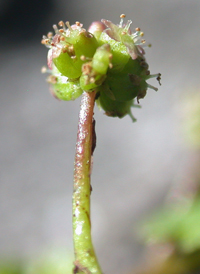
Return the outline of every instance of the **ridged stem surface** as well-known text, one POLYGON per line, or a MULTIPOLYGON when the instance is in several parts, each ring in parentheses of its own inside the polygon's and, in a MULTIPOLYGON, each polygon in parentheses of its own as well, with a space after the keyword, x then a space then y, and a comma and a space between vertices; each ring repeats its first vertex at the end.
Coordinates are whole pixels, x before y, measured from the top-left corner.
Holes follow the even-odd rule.
POLYGON ((95 254, 92 242, 91 233, 90 208, 90 201, 91 187, 90 180, 91 166, 91 162, 92 152, 95 140, 94 126, 93 119, 93 113, 95 98, 95 92, 84 92, 82 96, 81 105, 79 116, 78 130, 76 148, 74 170, 74 179, 73 202, 73 235, 74 245, 75 259, 74 266, 75 264, 74 273, 80 274, 84 273, 89 274, 102 274, 102 273, 95 254))

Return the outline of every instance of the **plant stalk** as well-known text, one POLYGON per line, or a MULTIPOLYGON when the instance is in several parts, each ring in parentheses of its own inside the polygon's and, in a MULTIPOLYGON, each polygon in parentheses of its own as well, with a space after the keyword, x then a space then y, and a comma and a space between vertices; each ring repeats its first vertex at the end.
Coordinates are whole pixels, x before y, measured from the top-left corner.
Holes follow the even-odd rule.
POLYGON ((102 274, 101 270, 96 257, 92 242, 91 233, 90 210, 90 202, 91 186, 90 182, 91 164, 91 159, 94 148, 95 139, 95 135, 93 119, 93 113, 96 91, 92 92, 84 92, 82 96, 81 105, 79 116, 78 130, 76 148, 74 170, 74 179, 73 202, 73 233, 74 247, 75 259, 74 266, 75 264, 74 273, 76 274, 80 274, 84 273, 89 274, 102 274))

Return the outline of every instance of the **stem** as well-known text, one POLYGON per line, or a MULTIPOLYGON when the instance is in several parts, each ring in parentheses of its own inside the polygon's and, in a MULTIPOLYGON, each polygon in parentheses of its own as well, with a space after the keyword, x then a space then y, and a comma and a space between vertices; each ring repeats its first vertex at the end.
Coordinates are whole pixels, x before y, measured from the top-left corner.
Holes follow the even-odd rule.
POLYGON ((89 92, 91 93, 84 92, 82 96, 81 105, 79 116, 78 132, 77 137, 75 160, 74 171, 74 182, 73 205, 73 231, 74 247, 75 259, 74 266, 75 264, 74 273, 80 274, 84 273, 89 274, 100 274, 102 273, 95 254, 92 242, 91 235, 90 208, 90 196, 91 192, 90 177, 92 149, 94 145, 94 140, 93 115, 93 111, 96 92, 89 92))

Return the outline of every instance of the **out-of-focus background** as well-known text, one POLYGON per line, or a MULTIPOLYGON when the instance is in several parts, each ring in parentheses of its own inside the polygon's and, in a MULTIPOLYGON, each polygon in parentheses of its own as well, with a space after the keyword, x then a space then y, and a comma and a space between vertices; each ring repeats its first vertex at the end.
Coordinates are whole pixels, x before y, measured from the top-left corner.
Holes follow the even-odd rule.
MULTIPOLYGON (((200 89, 200 69, 199 56, 200 38, 199 34, 200 18, 200 2, 196 0, 170 0, 166 1, 150 0, 101 1, 87 0, 83 1, 29 0, 0 0, 0 24, 1 28, 0 45, 0 132, 0 258, 32 258, 41 254, 65 254, 71 258, 73 250, 72 242, 71 207, 74 153, 80 100, 73 102, 60 102, 50 96, 45 78, 40 72, 41 67, 46 64, 47 49, 40 44, 42 35, 52 30, 52 25, 61 20, 67 20, 73 23, 78 20, 87 28, 91 22, 104 18, 118 24, 120 14, 125 13, 128 19, 133 21, 132 28, 139 27, 144 31, 146 41, 152 43, 152 48, 146 50, 146 57, 152 73, 162 73, 162 85, 157 93, 150 89, 145 99, 140 101, 141 109, 132 109, 137 122, 133 124, 128 116, 123 119, 107 117, 96 108, 95 112, 97 139, 97 147, 94 154, 94 162, 92 178, 92 229, 95 248, 104 273, 126 273, 144 262, 145 248, 143 240, 139 238, 136 232, 139 222, 157 208, 162 206, 172 188, 181 187, 182 182, 187 183, 192 177, 199 164, 198 150, 187 141, 184 125, 184 118, 189 110, 183 107, 185 100, 200 89)), ((158 85, 155 79, 149 82, 154 85, 158 85)))

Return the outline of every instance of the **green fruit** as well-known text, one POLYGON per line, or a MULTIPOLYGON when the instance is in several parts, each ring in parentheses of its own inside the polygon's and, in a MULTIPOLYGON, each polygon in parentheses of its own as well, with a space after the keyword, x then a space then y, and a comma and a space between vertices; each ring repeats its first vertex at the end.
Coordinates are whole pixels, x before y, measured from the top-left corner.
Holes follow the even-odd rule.
POLYGON ((97 87, 101 85, 104 81, 105 80, 107 71, 109 66, 112 66, 111 59, 112 59, 112 55, 110 52, 110 48, 109 44, 105 44, 98 48, 97 49, 92 59, 92 61, 87 63, 82 66, 82 70, 83 74, 80 78, 80 85, 82 89, 86 91, 95 89, 97 87))
POLYGON ((133 105, 133 100, 131 100, 124 102, 118 102, 120 101, 110 99, 106 94, 103 89, 102 89, 97 100, 97 103, 99 107, 105 110, 105 114, 108 116, 115 117, 123 118, 125 115, 129 114, 133 121, 135 121, 135 119, 132 115, 131 112, 131 108, 134 104, 133 105))
POLYGON ((72 79, 74 79, 80 77, 81 74, 81 70, 76 68, 75 65, 75 60, 72 59, 67 52, 61 52, 57 58, 53 58, 53 62, 61 74, 72 79))
POLYGON ((129 60, 130 59, 130 55, 128 53, 126 48, 121 42, 117 42, 109 37, 105 32, 102 32, 98 42, 101 44, 99 45, 108 44, 111 46, 111 52, 113 57, 112 60, 113 67, 112 70, 115 71, 115 70, 119 72, 123 69, 129 60))
POLYGON ((112 67, 111 61, 112 57, 113 57, 111 53, 110 45, 108 44, 104 44, 104 45, 98 48, 97 49, 93 57, 92 62, 92 67, 96 74, 104 75, 108 72, 107 71, 110 64, 112 67))
POLYGON ((82 73, 81 67, 86 61, 80 57, 84 56, 88 58, 92 58, 98 46, 97 40, 93 35, 88 32, 84 30, 81 31, 76 29, 77 30, 71 30, 69 36, 65 36, 63 32, 62 38, 57 45, 58 49, 53 49, 53 62, 61 74, 71 79, 74 79, 80 77, 82 73))
POLYGON ((61 76, 59 75, 56 77, 53 76, 54 81, 51 80, 52 78, 52 76, 50 76, 50 81, 49 81, 51 85, 51 91, 54 96, 59 99, 65 101, 74 100, 80 96, 83 92, 83 91, 80 86, 79 81, 77 81, 71 82, 67 80, 67 77, 61 76))
POLYGON ((142 91, 147 89, 146 83, 142 76, 144 69, 141 65, 141 61, 137 59, 134 60, 130 58, 128 62, 122 71, 118 72, 111 69, 108 72, 107 79, 106 77, 105 83, 109 88, 113 94, 116 100, 122 102, 131 100, 138 96, 138 94, 142 91))

